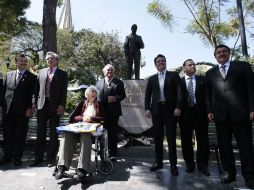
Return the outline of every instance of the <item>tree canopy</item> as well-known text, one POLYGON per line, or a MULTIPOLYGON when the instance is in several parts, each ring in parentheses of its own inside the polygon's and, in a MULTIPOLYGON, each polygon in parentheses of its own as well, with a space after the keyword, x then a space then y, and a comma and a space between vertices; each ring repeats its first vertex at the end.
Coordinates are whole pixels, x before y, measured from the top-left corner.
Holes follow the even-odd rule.
MULTIPOLYGON (((239 28, 239 21, 236 8, 236 3, 229 8, 225 8, 226 5, 233 4, 228 0, 181 0, 185 5, 189 11, 192 16, 189 23, 186 27, 186 30, 188 33, 198 35, 205 45, 214 47, 232 37, 237 39, 240 33, 239 28), (225 14, 226 16, 227 19, 225 21, 225 14)), ((155 0, 148 5, 147 9, 148 13, 154 16, 162 22, 165 27, 172 29, 174 19, 177 18, 170 12, 173 12, 168 7, 159 0, 155 0)), ((254 14, 254 0, 243 0, 243 4, 245 17, 245 23, 249 24, 247 18, 253 18, 254 14)))
POLYGON ((30 5, 30 0, 1 0, 0 3, 0 31, 1 35, 12 36, 19 34, 26 26, 27 21, 25 16, 25 9, 27 9, 30 5))
POLYGON ((85 29, 84 29, 78 32, 69 32, 65 30, 59 30, 58 35, 58 52, 64 65, 69 74, 69 80, 75 83, 79 83, 94 84, 97 78, 102 77, 102 69, 105 65, 109 63, 113 64, 116 70, 117 76, 121 78, 125 78, 126 68, 122 42, 120 42, 119 37, 117 33, 98 33, 85 29))

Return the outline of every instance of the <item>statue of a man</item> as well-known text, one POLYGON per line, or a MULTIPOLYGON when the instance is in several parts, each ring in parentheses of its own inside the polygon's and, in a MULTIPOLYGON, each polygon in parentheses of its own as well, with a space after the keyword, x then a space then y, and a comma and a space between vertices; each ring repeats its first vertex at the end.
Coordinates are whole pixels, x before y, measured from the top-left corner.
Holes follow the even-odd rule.
POLYGON ((131 28, 132 32, 130 35, 126 36, 126 38, 124 44, 124 50, 128 66, 128 79, 130 79, 132 78, 133 60, 134 62, 134 67, 135 79, 140 79, 140 64, 141 54, 140 49, 142 49, 144 48, 144 44, 142 40, 141 36, 140 36, 136 34, 137 30, 137 25, 135 24, 133 24, 131 28))

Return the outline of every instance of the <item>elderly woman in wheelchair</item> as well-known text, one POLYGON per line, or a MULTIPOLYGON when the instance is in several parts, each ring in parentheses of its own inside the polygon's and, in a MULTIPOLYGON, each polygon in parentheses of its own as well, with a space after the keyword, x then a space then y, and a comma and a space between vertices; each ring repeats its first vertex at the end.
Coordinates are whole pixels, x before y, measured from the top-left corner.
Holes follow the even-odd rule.
MULTIPOLYGON (((58 156, 59 156, 57 172, 56 171, 55 178, 60 179, 64 177, 65 173, 69 168, 71 164, 74 151, 77 143, 80 142, 80 152, 77 169, 77 179, 82 180, 87 175, 90 166, 91 154, 92 144, 91 133, 82 133, 78 134, 70 132, 63 132, 62 137, 60 144, 58 156)), ((100 104, 96 101, 97 94, 97 90, 95 86, 91 86, 86 89, 85 94, 86 100, 82 101, 73 112, 70 117, 70 123, 80 122, 84 121, 89 123, 94 122, 98 123, 102 121, 103 116, 102 111, 100 104)))

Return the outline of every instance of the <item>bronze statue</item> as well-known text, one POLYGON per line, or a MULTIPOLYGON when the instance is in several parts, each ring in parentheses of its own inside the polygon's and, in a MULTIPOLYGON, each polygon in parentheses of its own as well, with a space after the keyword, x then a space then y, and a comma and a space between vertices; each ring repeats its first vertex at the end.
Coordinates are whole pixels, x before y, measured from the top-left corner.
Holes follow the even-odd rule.
POLYGON ((130 35, 126 36, 126 38, 124 44, 124 51, 126 58, 128 66, 128 79, 130 79, 132 78, 133 60, 134 62, 134 67, 135 79, 140 79, 140 62, 141 54, 140 49, 142 49, 144 48, 144 44, 142 40, 141 36, 140 36, 136 34, 137 30, 137 25, 135 24, 133 24, 131 28, 132 32, 130 35))

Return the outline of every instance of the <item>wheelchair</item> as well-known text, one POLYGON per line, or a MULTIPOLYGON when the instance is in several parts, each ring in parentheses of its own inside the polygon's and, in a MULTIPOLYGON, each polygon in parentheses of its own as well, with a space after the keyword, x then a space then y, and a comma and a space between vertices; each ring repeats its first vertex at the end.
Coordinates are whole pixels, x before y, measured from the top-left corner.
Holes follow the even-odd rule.
MULTIPOLYGON (((108 175, 112 173, 113 169, 113 162, 109 159, 108 148, 108 134, 107 129, 104 128, 102 124, 101 126, 97 128, 95 132, 91 132, 94 146, 92 146, 92 151, 94 151, 95 170, 91 172, 87 175, 90 175, 88 176, 96 174, 108 175)), ((64 173, 64 178, 74 178, 75 173, 64 173)), ((56 164, 53 174, 54 177, 57 174, 58 170, 58 164, 56 164)))

